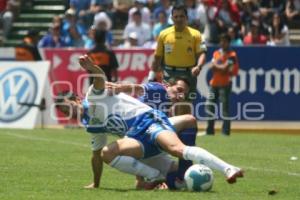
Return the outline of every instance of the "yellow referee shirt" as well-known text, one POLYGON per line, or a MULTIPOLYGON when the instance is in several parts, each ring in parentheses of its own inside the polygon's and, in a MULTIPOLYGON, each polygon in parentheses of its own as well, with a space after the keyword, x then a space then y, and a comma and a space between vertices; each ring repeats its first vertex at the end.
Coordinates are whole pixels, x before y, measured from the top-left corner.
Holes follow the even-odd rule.
POLYGON ((173 26, 166 29, 161 32, 158 38, 157 47, 155 51, 155 55, 163 58, 165 65, 169 66, 178 67, 190 67, 195 66, 197 61, 196 55, 202 52, 202 51, 206 51, 206 46, 204 41, 199 31, 193 28, 187 27, 181 32, 175 32, 175 27, 173 26))

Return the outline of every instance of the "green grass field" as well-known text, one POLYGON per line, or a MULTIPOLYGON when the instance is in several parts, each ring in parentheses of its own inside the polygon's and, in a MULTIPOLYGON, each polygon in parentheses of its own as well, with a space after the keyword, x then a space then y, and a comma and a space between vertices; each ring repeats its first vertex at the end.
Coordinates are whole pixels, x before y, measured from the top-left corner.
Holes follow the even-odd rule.
POLYGON ((135 191, 134 186, 134 177, 117 171, 105 165, 101 189, 87 190, 82 188, 91 182, 92 176, 90 165, 90 157, 89 136, 82 130, 77 129, 71 130, 43 130, 39 129, 33 130, 0 130, 0 200, 23 199, 70 199, 74 200, 91 199, 131 199, 154 200, 165 199, 177 200, 188 199, 242 200, 287 199, 295 200, 300 199, 300 159, 293 161, 289 159, 292 155, 300 158, 300 136, 290 135, 253 134, 249 133, 237 134, 227 137, 217 135, 213 137, 198 137, 197 144, 207 149, 227 161, 245 169, 245 178, 239 180, 237 184, 231 185, 227 184, 222 174, 215 172, 215 181, 212 191, 205 193, 199 193, 183 191, 178 192, 162 191, 135 191), (268 195, 269 190, 277 190, 275 195, 268 195))

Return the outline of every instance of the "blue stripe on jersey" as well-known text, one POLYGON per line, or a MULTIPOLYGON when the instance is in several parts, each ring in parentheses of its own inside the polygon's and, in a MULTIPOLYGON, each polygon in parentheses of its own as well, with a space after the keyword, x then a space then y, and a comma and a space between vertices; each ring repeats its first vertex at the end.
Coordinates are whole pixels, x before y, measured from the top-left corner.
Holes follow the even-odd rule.
POLYGON ((161 126, 167 125, 165 126, 172 127, 174 131, 175 129, 171 124, 169 121, 167 116, 162 112, 158 110, 150 110, 150 111, 141 115, 137 117, 131 125, 126 135, 131 136, 136 136, 136 135, 145 133, 146 131, 152 124, 157 123, 163 125, 161 126))
POLYGON ((85 98, 82 102, 83 110, 83 115, 81 119, 81 123, 85 126, 87 132, 92 133, 105 133, 106 131, 106 129, 104 127, 98 126, 89 125, 90 121, 90 116, 88 114, 89 103, 88 102, 85 98))
POLYGON ((171 106, 171 102, 168 96, 165 86, 159 83, 152 82, 150 83, 144 84, 144 88, 145 92, 143 96, 139 97, 139 100, 144 103, 157 110, 160 110, 166 114, 168 113, 169 109, 171 106))

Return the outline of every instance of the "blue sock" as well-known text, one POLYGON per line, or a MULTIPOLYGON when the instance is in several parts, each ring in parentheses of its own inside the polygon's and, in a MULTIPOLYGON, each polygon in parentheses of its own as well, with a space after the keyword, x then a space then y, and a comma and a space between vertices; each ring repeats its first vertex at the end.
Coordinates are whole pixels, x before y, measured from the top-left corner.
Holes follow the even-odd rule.
MULTIPOLYGON (((186 145, 191 146, 195 146, 196 135, 197 133, 197 128, 189 128, 184 130, 179 134, 178 135, 179 139, 186 145)), ((181 159, 179 159, 178 170, 177 177, 181 180, 183 180, 185 171, 193 164, 192 161, 185 160, 181 159)))
POLYGON ((191 146, 195 146, 196 135, 197 133, 197 128, 188 128, 190 129, 186 129, 180 132, 182 133, 178 134, 179 139, 186 145, 191 146))
POLYGON ((168 187, 170 190, 174 190, 177 189, 175 185, 175 181, 177 177, 177 171, 173 171, 175 172, 169 172, 167 175, 166 179, 166 183, 168 187))

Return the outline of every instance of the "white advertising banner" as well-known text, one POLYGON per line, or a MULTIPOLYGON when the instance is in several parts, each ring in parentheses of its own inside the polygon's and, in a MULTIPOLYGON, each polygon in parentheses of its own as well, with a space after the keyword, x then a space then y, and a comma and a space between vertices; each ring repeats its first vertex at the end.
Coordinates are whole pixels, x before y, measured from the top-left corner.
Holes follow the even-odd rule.
POLYGON ((38 105, 42 104, 41 103, 44 92, 46 80, 48 79, 48 73, 50 65, 49 61, 42 61, 40 62, 0 62, 0 128, 23 128, 30 129, 34 128, 36 123, 38 114, 40 110, 39 109, 38 105))

